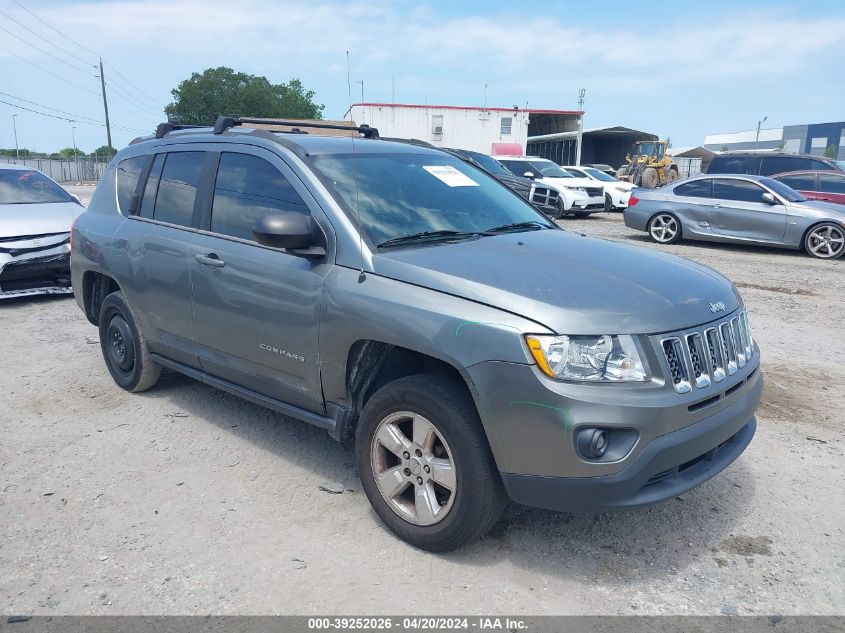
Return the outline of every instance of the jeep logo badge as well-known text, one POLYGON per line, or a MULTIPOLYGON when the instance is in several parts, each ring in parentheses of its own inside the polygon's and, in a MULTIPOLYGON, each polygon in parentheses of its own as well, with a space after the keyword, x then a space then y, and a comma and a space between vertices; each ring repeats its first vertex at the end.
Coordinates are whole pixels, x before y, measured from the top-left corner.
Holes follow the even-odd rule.
POLYGON ((723 312, 727 310, 724 302, 720 301, 715 303, 711 302, 709 304, 709 308, 712 314, 713 313, 723 312))

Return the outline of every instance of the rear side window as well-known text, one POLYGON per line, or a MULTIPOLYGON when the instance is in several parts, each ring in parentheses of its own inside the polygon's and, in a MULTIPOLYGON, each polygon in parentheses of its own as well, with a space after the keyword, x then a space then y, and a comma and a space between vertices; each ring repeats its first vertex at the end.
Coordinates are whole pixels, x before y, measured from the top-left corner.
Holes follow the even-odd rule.
POLYGON ((815 177, 813 174, 797 174, 777 178, 780 182, 796 190, 812 191, 816 190, 815 177))
POLYGON ((793 171, 812 169, 812 167, 804 166, 801 160, 794 157, 778 156, 780 157, 770 157, 766 156, 761 159, 760 175, 766 176, 779 173, 793 171))
POLYGON ((691 197, 710 198, 712 193, 712 179, 704 179, 685 183, 676 187, 675 187, 673 191, 675 195, 691 197))
POLYGON ((708 171, 710 173, 733 173, 742 174, 746 173, 746 159, 743 157, 718 157, 714 158, 708 171))
POLYGON ((216 180, 211 218, 211 231, 243 239, 254 240, 252 229, 257 218, 265 214, 283 211, 291 212, 308 213, 307 206, 288 180, 280 171, 264 159, 251 155, 235 153, 222 153, 216 180))
POLYGON ((526 173, 530 173, 535 177, 541 177, 540 172, 533 168, 531 164, 525 161, 511 160, 500 160, 501 163, 505 165, 508 169, 516 175, 522 176, 526 173))
POLYGON ((831 174, 819 174, 819 191, 831 193, 845 194, 845 176, 839 176, 831 174))
POLYGON ((162 171, 154 208, 153 219, 164 222, 186 226, 192 225, 194 203, 206 152, 174 152, 167 154, 162 171))
POLYGON ((136 212, 139 216, 150 219, 152 218, 162 169, 166 155, 164 154, 156 154, 146 182, 142 196, 140 207, 136 212))
POLYGON ((717 199, 747 202, 762 203, 762 196, 765 190, 754 183, 742 180, 724 179, 713 179, 713 197, 717 199))
POLYGON ((141 173, 149 157, 145 155, 136 157, 128 158, 120 161, 117 166, 117 195, 119 208, 122 213, 129 214, 134 193, 141 173))

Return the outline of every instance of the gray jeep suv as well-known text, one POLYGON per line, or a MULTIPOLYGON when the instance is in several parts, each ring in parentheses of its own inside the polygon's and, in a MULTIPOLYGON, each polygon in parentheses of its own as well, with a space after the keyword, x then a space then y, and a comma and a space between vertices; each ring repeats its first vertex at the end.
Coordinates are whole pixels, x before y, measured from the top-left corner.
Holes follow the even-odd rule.
POLYGON ((653 503, 683 493, 716 475, 743 452, 756 430, 754 414, 762 388, 758 352, 740 296, 730 282, 709 268, 672 256, 563 231, 493 177, 440 150, 380 139, 376 130, 362 125, 354 136, 334 137, 288 131, 244 129, 250 119, 220 118, 214 128, 180 129, 164 123, 153 137, 138 139, 115 157, 72 233, 72 282, 79 306, 99 330, 105 364, 119 386, 134 393, 151 388, 165 367, 327 430, 336 440, 353 440, 362 485, 377 515, 401 538, 425 550, 446 551, 484 534, 498 518, 507 500, 555 510, 596 512, 653 503))

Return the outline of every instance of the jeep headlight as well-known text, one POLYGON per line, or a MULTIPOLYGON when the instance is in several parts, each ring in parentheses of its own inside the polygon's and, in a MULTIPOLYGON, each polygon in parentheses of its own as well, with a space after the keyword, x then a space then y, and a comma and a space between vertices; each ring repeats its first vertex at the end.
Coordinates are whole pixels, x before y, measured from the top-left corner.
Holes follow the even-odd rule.
POLYGON ((575 187, 565 186, 568 190, 577 192, 586 193, 586 189, 583 187, 575 187))
POLYGON ((633 337, 626 335, 575 336, 557 335, 527 335, 526 339, 530 352, 541 370, 550 377, 561 380, 598 382, 618 382, 645 381, 647 376, 642 360, 633 337))

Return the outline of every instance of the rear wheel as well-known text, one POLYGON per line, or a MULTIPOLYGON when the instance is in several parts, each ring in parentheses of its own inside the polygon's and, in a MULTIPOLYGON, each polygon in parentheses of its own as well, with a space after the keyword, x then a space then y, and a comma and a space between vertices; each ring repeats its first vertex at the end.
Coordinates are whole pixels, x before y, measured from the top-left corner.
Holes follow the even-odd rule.
POLYGON ((567 215, 562 198, 559 198, 557 204, 557 210, 554 214, 554 219, 562 219, 567 215))
POLYGON ((417 547, 431 551, 446 551, 454 549, 483 535, 499 518, 506 500, 501 482, 486 441, 473 401, 462 385, 446 377, 423 374, 401 378, 379 389, 365 405, 356 433, 356 455, 359 474, 367 497, 382 521, 400 538, 417 547))
POLYGON ((657 213, 649 222, 648 227, 648 232, 651 238, 656 242, 663 244, 670 244, 678 242, 681 238, 681 224, 677 217, 673 214, 667 212, 657 213))
POLYGON ((668 177, 668 183, 673 183, 680 179, 680 175, 678 171, 675 169, 670 169, 668 177))
POLYGON ((114 381, 125 390, 132 392, 139 392, 149 389, 157 382, 160 372, 160 366, 151 360, 145 339, 138 329, 133 314, 121 292, 116 292, 109 295, 104 299, 99 312, 99 329, 101 349, 106 365, 114 381))
POLYGON ((839 259, 845 252, 845 231, 841 226, 829 222, 820 224, 811 228, 805 236, 804 245, 806 252, 811 256, 822 259, 839 259))
POLYGON ((645 188, 652 189, 656 188, 659 182, 659 176, 656 169, 652 167, 648 167, 643 170, 641 177, 641 186, 645 188))
POLYGON ((605 200, 604 211, 607 212, 612 211, 614 207, 612 199, 610 195, 611 194, 605 193, 605 200))

